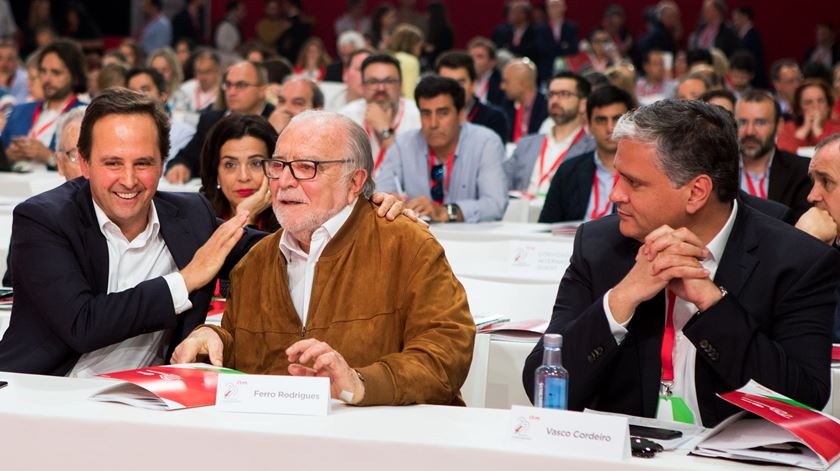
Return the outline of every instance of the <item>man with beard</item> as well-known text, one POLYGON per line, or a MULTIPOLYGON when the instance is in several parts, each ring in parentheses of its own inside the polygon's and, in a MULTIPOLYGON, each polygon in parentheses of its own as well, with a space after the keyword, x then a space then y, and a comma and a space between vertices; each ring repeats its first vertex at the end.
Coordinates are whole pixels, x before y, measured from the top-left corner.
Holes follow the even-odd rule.
POLYGON ((349 103, 338 112, 346 116, 364 128, 369 137, 374 159, 374 177, 380 167, 388 149, 394 142, 396 135, 420 128, 419 112, 415 104, 402 98, 402 78, 399 62, 388 54, 375 54, 369 56, 363 61, 361 66, 364 97, 349 103))
POLYGON ((504 162, 504 167, 508 180, 508 189, 524 192, 533 197, 544 199, 547 193, 553 176, 563 161, 584 153, 594 151, 595 141, 585 132, 583 119, 586 109, 586 101, 591 89, 589 82, 577 74, 567 71, 558 72, 551 80, 548 89, 548 99, 549 115, 554 123, 551 133, 523 137, 517 144, 512 157, 504 162))
POLYGON ((743 94, 737 102, 734 115, 738 126, 738 135, 742 166, 740 185, 741 190, 759 198, 769 199, 784 204, 791 209, 794 220, 798 219, 810 206, 807 200, 811 185, 808 175, 809 160, 784 151, 775 147, 775 137, 781 118, 779 106, 770 94, 764 91, 752 90, 743 94))
POLYGON ((272 159, 263 161, 265 173, 270 180, 273 210, 283 228, 253 247, 232 272, 232 288, 221 327, 207 326, 197 329, 174 351, 173 363, 191 362, 206 354, 213 364, 231 367, 248 373, 330 377, 331 397, 356 405, 398 405, 420 403, 463 405, 459 392, 470 367, 475 330, 464 289, 452 273, 442 248, 430 232, 402 217, 387 225, 374 215, 376 209, 368 200, 373 192, 373 163, 368 137, 361 127, 336 113, 308 111, 294 117, 279 138, 272 159))
POLYGON ((39 55, 38 64, 39 70, 38 75, 43 87, 44 100, 16 105, 12 112, 0 138, 5 147, 8 160, 14 162, 30 161, 50 165, 55 147, 55 129, 59 117, 71 109, 84 104, 78 100, 76 94, 85 92, 87 88, 87 76, 85 72, 83 53, 77 43, 67 40, 56 40, 45 47, 39 55))
POLYGON ((610 84, 593 91, 586 100, 586 110, 590 131, 595 141, 595 150, 566 160, 558 169, 552 178, 539 221, 548 223, 570 221, 593 220, 609 214, 613 211, 613 206, 608 197, 618 178, 614 166, 614 159, 618 143, 612 139, 613 130, 620 117, 635 107, 634 99, 625 91, 610 84))
POLYGON ((408 200, 405 206, 436 222, 475 222, 502 219, 507 203, 506 186, 502 162, 504 155, 504 147, 500 138, 487 128, 466 122, 464 90, 455 80, 434 75, 423 78, 415 89, 415 96, 421 117, 421 128, 399 136, 389 150, 377 178, 377 189, 384 192, 405 193, 408 200))

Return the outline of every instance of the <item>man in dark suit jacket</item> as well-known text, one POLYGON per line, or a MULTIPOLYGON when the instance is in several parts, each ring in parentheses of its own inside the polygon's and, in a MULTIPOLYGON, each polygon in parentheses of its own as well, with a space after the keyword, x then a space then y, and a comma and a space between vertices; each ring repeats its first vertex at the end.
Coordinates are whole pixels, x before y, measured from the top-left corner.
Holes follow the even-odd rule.
POLYGON ((741 189, 753 195, 779 202, 791 208, 793 220, 797 219, 811 206, 807 199, 812 184, 808 175, 809 159, 786 152, 775 147, 775 139, 780 119, 780 110, 778 104, 769 93, 761 90, 748 90, 737 101, 734 113, 738 127, 740 153, 743 165, 741 180, 741 189))
POLYGON ((191 140, 168 164, 165 175, 167 180, 172 183, 181 183, 198 176, 200 171, 201 149, 210 130, 222 117, 230 113, 236 113, 258 115, 268 119, 275 107, 266 101, 266 87, 268 83, 267 71, 263 65, 255 62, 247 61, 242 61, 231 66, 225 74, 222 86, 224 93, 226 109, 219 110, 209 109, 201 112, 195 134, 191 140))
POLYGON ((548 0, 546 6, 547 22, 538 29, 538 37, 540 42, 541 60, 539 67, 539 80, 541 84, 546 83, 552 76, 554 72, 554 62, 557 57, 564 57, 577 55, 579 38, 577 22, 568 20, 565 16, 567 4, 565 0, 548 0))
MULTIPOLYGON (((619 143, 615 166, 620 176, 611 197, 618 213, 579 227, 569 268, 561 281, 549 332, 564 334, 563 361, 570 374, 569 409, 587 408, 660 418, 682 397, 695 423, 710 427, 739 410, 715 395, 742 387, 750 379, 810 406, 821 409, 830 396, 830 333, 834 304, 833 292, 840 279, 840 254, 787 225, 734 202, 738 191, 737 131, 733 119, 719 107, 698 102, 663 100, 624 116, 614 132, 619 143), (664 319, 673 315, 674 349, 663 348, 664 319), (673 359, 673 369, 662 363, 662 357, 673 359), (666 296, 673 306, 666 317, 666 296)), ((544 352, 540 341, 526 361, 522 379, 529 396, 534 397, 534 372, 544 352)))
POLYGON ((528 59, 511 61, 505 66, 502 76, 502 88, 509 99, 504 104, 503 109, 511 126, 511 132, 509 138, 505 141, 516 142, 521 137, 539 132, 539 128, 548 116, 548 103, 546 97, 537 89, 537 70, 535 64, 528 59))
POLYGON ((474 94, 475 82, 477 75, 471 55, 464 51, 449 51, 440 55, 435 63, 435 72, 442 77, 451 78, 456 81, 464 88, 466 100, 465 107, 466 119, 471 123, 487 127, 494 131, 506 143, 510 133, 510 127, 504 112, 500 109, 490 104, 481 103, 474 94))
POLYGON ((86 372, 103 373, 100 369, 130 365, 136 367, 147 366, 142 358, 157 357, 164 361, 181 339, 205 319, 216 275, 233 248, 236 261, 259 236, 253 233, 240 240, 246 219, 238 215, 220 226, 209 203, 201 195, 155 192, 162 172, 162 158, 169 146, 168 118, 154 100, 138 93, 119 88, 106 90, 91 102, 81 127, 79 143, 83 176, 26 201, 15 208, 10 254, 14 270, 15 300, 10 325, 0 344, 0 370, 65 376, 86 353, 97 360, 86 372), (161 335, 127 352, 104 352, 100 349, 146 334, 162 331, 161 335), (139 264, 125 276, 149 277, 136 283, 121 279, 122 269, 139 264))
POLYGON ((531 7, 528 1, 518 0, 511 3, 508 8, 507 22, 497 26, 491 38, 497 47, 506 49, 518 57, 526 57, 536 64, 540 62, 540 39, 537 25, 530 23, 531 7))
POLYGON ((501 107, 506 100, 504 92, 501 89, 501 72, 497 69, 496 46, 488 39, 480 36, 471 39, 467 46, 467 50, 473 60, 474 66, 476 70, 475 94, 479 97, 482 102, 491 104, 501 107))

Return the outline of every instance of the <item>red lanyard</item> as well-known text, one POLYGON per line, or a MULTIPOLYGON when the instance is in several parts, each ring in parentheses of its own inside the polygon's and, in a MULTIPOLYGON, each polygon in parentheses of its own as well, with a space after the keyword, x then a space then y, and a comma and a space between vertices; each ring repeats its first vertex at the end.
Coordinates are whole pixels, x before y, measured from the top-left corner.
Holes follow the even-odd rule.
POLYGON ((768 171, 762 176, 758 183, 759 187, 757 191, 749 174, 745 169, 744 173, 747 182, 749 193, 754 196, 759 196, 760 198, 767 199, 767 195, 764 187, 764 183, 767 176, 768 171))
POLYGON ((540 175, 537 187, 539 188, 557 169, 573 146, 583 137, 585 129, 581 128, 567 149, 559 155, 548 171, 544 171, 544 159, 546 150, 548 145, 549 137, 545 137, 540 153, 539 160, 539 169, 540 175))
MULTIPOLYGON (((593 181, 593 209, 590 215, 590 219, 593 220, 597 219, 605 215, 609 211, 611 204, 608 197, 603 209, 599 213, 599 186, 597 169, 593 181)), ((617 173, 613 178, 613 188, 618 180, 619 175, 617 173)))
POLYGON ((72 107, 77 100, 77 96, 73 96, 71 100, 63 107, 58 116, 46 123, 40 128, 36 130, 35 126, 40 116, 43 107, 47 105, 45 101, 35 109, 29 134, 29 137, 36 138, 45 132, 49 128, 55 124, 59 117, 72 107))
MULTIPOLYGON (((454 164, 455 156, 455 150, 448 156, 446 164, 446 168, 443 185, 443 192, 444 200, 448 192, 448 188, 450 181, 452 169, 454 164)), ((430 174, 432 169, 436 164, 436 160, 434 152, 430 146, 429 148, 429 172, 430 174)), ((434 180, 430 180, 430 187, 434 185, 434 180)))
POLYGON ((514 143, 518 141, 522 136, 521 124, 522 118, 522 108, 521 104, 516 103, 515 106, 516 111, 514 123, 513 140, 514 143))
MULTIPOLYGON (((375 161, 374 168, 375 172, 379 168, 381 164, 384 159, 385 153, 387 150, 386 148, 380 146, 379 152, 375 161)), ((400 104, 397 117, 395 122, 392 127, 395 134, 400 125, 403 117, 404 111, 402 104, 400 104)), ((365 122, 364 128, 369 137, 373 140, 373 135, 370 129, 365 122)))
POLYGON ((478 102, 474 101, 470 110, 467 117, 467 120, 472 123, 474 120, 478 112, 478 102))
POLYGON ((676 299, 675 293, 670 290, 666 290, 667 296, 666 317, 660 354, 662 367, 661 381, 664 383, 673 383, 674 378, 673 355, 675 332, 674 321, 673 316, 676 299))

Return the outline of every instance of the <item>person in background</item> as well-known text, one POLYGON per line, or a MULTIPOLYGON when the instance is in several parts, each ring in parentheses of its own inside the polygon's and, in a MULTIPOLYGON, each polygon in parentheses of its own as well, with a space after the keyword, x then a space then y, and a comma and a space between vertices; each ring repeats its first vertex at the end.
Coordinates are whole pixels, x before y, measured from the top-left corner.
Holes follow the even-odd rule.
POLYGON ((59 174, 67 180, 72 180, 83 175, 80 166, 80 158, 78 150, 78 140, 80 132, 81 123, 85 112, 85 106, 81 106, 72 109, 60 117, 56 126, 56 163, 59 174))
POLYGON ((172 18, 172 45, 177 50, 178 43, 185 40, 192 44, 203 44, 207 40, 206 35, 204 22, 206 13, 205 6, 205 0, 185 0, 183 8, 172 18))
POLYGON ((591 152, 595 149, 595 141, 585 130, 587 100, 591 90, 590 84, 580 75, 567 71, 560 71, 548 83, 548 103, 549 115, 552 125, 547 132, 524 137, 517 144, 512 156, 503 163, 508 181, 508 190, 523 192, 525 197, 545 199, 555 173, 562 163, 579 155, 591 152))
POLYGON ((787 58, 782 58, 773 63, 771 70, 772 85, 776 93, 776 100, 779 102, 785 122, 793 119, 793 101, 795 92, 803 80, 802 74, 798 64, 795 60, 787 58))
POLYGON ((435 65, 435 72, 440 76, 454 79, 464 88, 466 97, 465 112, 467 121, 490 128, 505 142, 510 134, 507 118, 502 110, 490 104, 483 104, 475 95, 475 81, 477 76, 471 56, 464 51, 449 51, 440 55, 435 65))
POLYGON ((247 8, 244 2, 237 0, 229 0, 225 7, 225 14, 224 18, 217 26, 214 35, 214 43, 217 50, 223 63, 226 64, 234 61, 237 56, 237 50, 242 41, 241 24, 247 13, 247 8))
POLYGON ((348 61, 347 65, 343 70, 341 80, 345 86, 343 90, 338 93, 334 94, 330 101, 324 107, 329 110, 340 110, 349 103, 359 99, 363 99, 365 89, 362 77, 361 67, 365 59, 374 53, 372 49, 365 48, 354 50, 348 57, 348 61))
POLYGON ((142 66, 145 62, 145 53, 141 47, 137 43, 134 39, 128 38, 120 43, 118 50, 122 53, 129 68, 142 66))
POLYGON ((840 120, 840 62, 832 68, 832 89, 834 101, 834 106, 831 115, 833 120, 840 120))
POLYGON ((172 44, 173 36, 172 24, 170 20, 163 12, 163 5, 161 0, 143 0, 143 10, 146 17, 146 22, 139 35, 138 41, 146 54, 151 54, 152 52, 164 47, 168 47, 172 44))
POLYGON ((0 40, 0 89, 5 89, 7 93, 13 97, 16 103, 22 103, 26 102, 29 95, 29 90, 27 80, 27 73, 24 67, 21 66, 17 51, 17 47, 14 42, 7 40, 0 40))
MULTIPOLYGON (((365 13, 366 9, 366 5, 364 0, 347 0, 347 5, 346 12, 335 20, 334 27, 336 36, 339 37, 346 32, 353 31, 359 33, 364 33, 370 30, 371 20, 365 13)), ((364 47, 363 45, 358 47, 364 47)))
POLYGON ((751 53, 745 50, 738 50, 731 57, 729 63, 729 71, 726 80, 730 88, 737 98, 748 91, 752 89, 752 85, 756 72, 756 61, 751 53))
POLYGON ((501 73, 497 67, 496 47, 489 39, 479 36, 470 40, 467 47, 469 53, 473 60, 477 76, 475 87, 475 91, 476 95, 482 103, 489 103, 497 106, 502 107, 506 99, 504 93, 501 89, 501 73))
POLYGON ((503 108, 511 125, 511 134, 507 140, 516 143, 521 137, 538 132, 541 125, 548 116, 547 101, 545 97, 537 88, 537 68, 528 58, 514 60, 508 63, 503 70, 501 86, 508 99, 503 108))
POLYGON ((641 105, 646 105, 665 98, 672 98, 675 94, 677 86, 677 82, 668 78, 668 72, 665 66, 664 52, 657 50, 650 50, 645 56, 642 67, 644 72, 644 76, 639 78, 636 83, 636 95, 641 105))
POLYGON ((186 38, 178 39, 173 46, 177 60, 184 74, 184 79, 187 80, 194 78, 194 74, 190 60, 196 45, 190 40, 186 38))
POLYGON ((324 96, 317 83, 310 79, 302 76, 289 76, 284 82, 277 97, 277 102, 276 107, 268 119, 269 122, 279 134, 294 116, 304 111, 312 109, 322 109, 324 106, 324 96))
POLYGON ((222 78, 222 69, 219 57, 212 49, 203 47, 196 50, 192 57, 192 66, 194 74, 194 78, 186 81, 177 88, 170 100, 173 115, 192 124, 197 124, 199 113, 213 106, 219 94, 222 78))
POLYGON ((699 99, 701 101, 719 106, 729 112, 734 114, 736 102, 737 99, 734 94, 730 91, 726 89, 715 89, 704 92, 699 99))
POLYGON ((283 17, 281 3, 279 0, 268 0, 264 2, 264 11, 262 17, 256 22, 256 37, 262 47, 272 50, 276 50, 278 42, 282 34, 288 27, 288 23, 283 17))
POLYGON ((262 161, 271 158, 271 151, 277 140, 278 135, 274 128, 261 116, 231 114, 219 120, 207 136, 207 140, 202 149, 200 178, 201 182, 200 193, 209 200, 217 217, 227 220, 244 211, 248 212, 247 224, 266 232, 273 232, 279 228, 276 218, 270 209, 271 203, 268 181, 263 172, 262 161))
POLYGON ((454 48, 454 34, 446 11, 446 7, 443 2, 433 2, 426 5, 426 12, 428 19, 428 34, 424 43, 421 58, 422 69, 428 69, 432 67, 440 55, 454 48))
POLYGON ((769 84, 766 73, 763 42, 760 34, 754 25, 754 10, 750 7, 744 6, 742 7, 734 8, 732 14, 732 25, 740 40, 740 47, 750 53, 754 60, 754 68, 755 74, 751 83, 751 87, 762 88, 768 88, 769 84))
POLYGON ((353 30, 342 32, 338 37, 336 46, 338 55, 337 59, 326 67, 325 75, 323 81, 341 82, 344 71, 349 65, 351 54, 356 51, 366 47, 365 38, 360 32, 353 30))
POLYGON ((90 53, 99 53, 103 50, 104 42, 101 30, 89 13, 84 3, 72 1, 67 3, 64 11, 65 15, 65 20, 61 33, 62 37, 77 41, 80 45, 85 54, 90 53))
POLYGON ((295 74, 304 76, 314 81, 320 81, 324 80, 326 73, 326 67, 330 64, 331 58, 325 49, 322 41, 317 37, 310 37, 303 45, 298 56, 294 69, 295 74))
POLYGON ((821 22, 816 25, 815 36, 815 44, 806 52, 803 63, 807 64, 813 62, 818 62, 829 68, 840 60, 840 42, 837 42, 834 28, 829 22, 821 22))
POLYGON ((89 87, 89 92, 91 96, 95 96, 104 90, 115 87, 126 87, 126 75, 128 70, 123 64, 115 63, 111 63, 102 68, 97 75, 96 80, 96 88, 89 87))
POLYGON ((689 49, 701 49, 710 50, 714 48, 720 49, 727 57, 732 55, 740 46, 740 40, 737 34, 726 22, 727 14, 725 0, 704 0, 701 9, 701 23, 698 28, 689 38, 689 49))
POLYGON ((392 53, 399 62, 402 80, 402 95, 408 100, 413 100, 414 89, 419 78, 420 72, 420 66, 419 57, 422 51, 424 40, 424 33, 417 27, 410 24, 399 24, 394 30, 387 44, 386 49, 392 53))
POLYGON ((165 93, 170 97, 179 89, 184 80, 183 70, 178 61, 175 51, 171 48, 167 46, 162 48, 155 50, 148 56, 146 64, 159 72, 163 77, 166 83, 165 93))
POLYGON ((38 57, 39 76, 44 96, 43 100, 16 105, 13 109, 8 121, 0 136, 5 147, 7 158, 13 162, 29 161, 41 164, 48 164, 55 148, 54 134, 57 119, 72 108, 83 105, 76 95, 87 91, 87 79, 82 52, 78 44, 68 40, 58 40, 42 49, 38 57))
POLYGON ((681 78, 678 82, 676 93, 676 98, 687 100, 699 100, 702 95, 707 91, 712 88, 708 80, 701 73, 692 72, 681 78))
POLYGON ((780 149, 793 153, 797 153, 799 148, 815 146, 823 139, 836 132, 840 131, 840 122, 831 120, 830 114, 834 101, 829 85, 821 80, 807 79, 795 90, 793 98, 793 120, 783 124, 778 136, 777 145, 780 149))
POLYGON ((473 222, 501 220, 507 205, 506 182, 502 164, 504 157, 504 147, 500 138, 487 128, 466 123, 464 111, 465 101, 463 88, 453 79, 431 75, 421 80, 414 93, 421 118, 421 129, 408 131, 398 136, 393 145, 389 148, 376 180, 378 190, 407 197, 406 207, 435 222, 473 222))
POLYGON ((614 3, 609 5, 605 8, 601 23, 601 28, 607 31, 616 46, 621 57, 632 57, 633 37, 626 27, 626 17, 624 8, 620 5, 614 3))

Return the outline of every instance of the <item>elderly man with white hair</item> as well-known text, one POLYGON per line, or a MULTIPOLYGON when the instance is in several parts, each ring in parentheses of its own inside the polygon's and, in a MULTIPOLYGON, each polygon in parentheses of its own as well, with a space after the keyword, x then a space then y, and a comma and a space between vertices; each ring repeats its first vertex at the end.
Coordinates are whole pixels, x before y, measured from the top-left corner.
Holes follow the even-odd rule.
POLYGON ((295 116, 280 135, 273 157, 262 162, 270 182, 273 210, 283 228, 257 244, 232 272, 230 293, 221 327, 204 326, 197 329, 174 351, 173 363, 191 362, 206 354, 213 364, 229 366, 249 373, 330 377, 332 396, 354 405, 397 405, 419 403, 463 405, 459 392, 470 366, 475 330, 464 289, 453 274, 440 245, 429 231, 404 217, 383 225, 369 199, 373 192, 373 163, 369 140, 364 130, 347 118, 330 112, 308 111, 295 116))
POLYGON ((79 107, 71 110, 60 117, 56 127, 56 132, 55 136, 56 142, 55 160, 59 173, 68 181, 83 175, 79 165, 78 140, 82 121, 86 107, 79 107))

